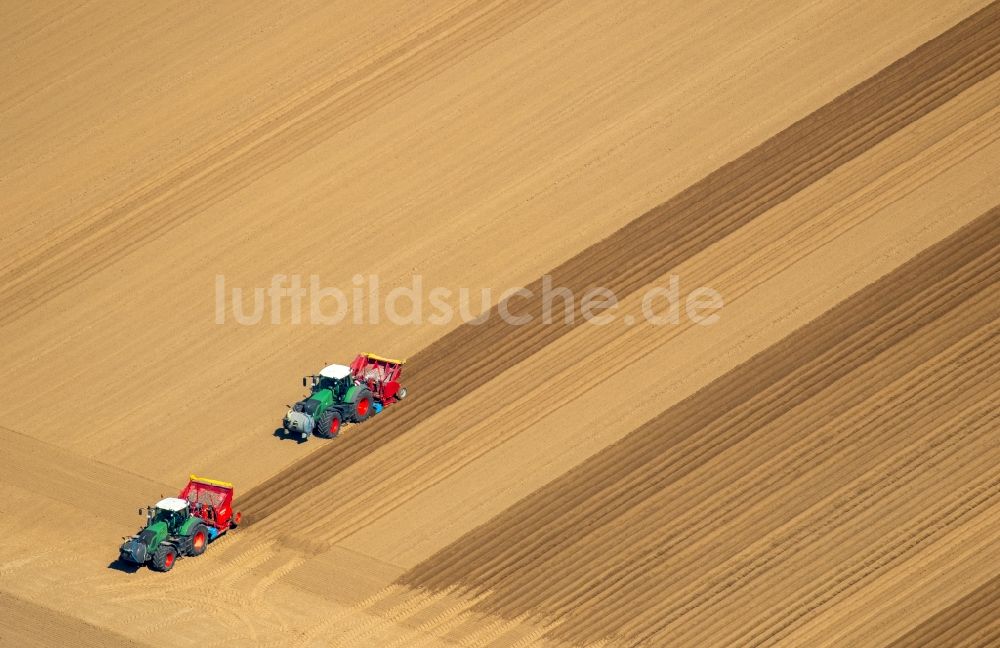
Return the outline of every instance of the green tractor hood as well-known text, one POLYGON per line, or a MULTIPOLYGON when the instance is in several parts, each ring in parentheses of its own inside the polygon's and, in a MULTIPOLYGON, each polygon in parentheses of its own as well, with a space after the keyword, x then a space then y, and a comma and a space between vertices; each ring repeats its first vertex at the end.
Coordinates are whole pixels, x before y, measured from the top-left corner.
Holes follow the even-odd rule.
POLYGON ((120 552, 123 561, 139 564, 147 562, 152 556, 168 534, 168 528, 166 523, 162 521, 157 521, 148 525, 136 535, 126 540, 121 547, 120 552))

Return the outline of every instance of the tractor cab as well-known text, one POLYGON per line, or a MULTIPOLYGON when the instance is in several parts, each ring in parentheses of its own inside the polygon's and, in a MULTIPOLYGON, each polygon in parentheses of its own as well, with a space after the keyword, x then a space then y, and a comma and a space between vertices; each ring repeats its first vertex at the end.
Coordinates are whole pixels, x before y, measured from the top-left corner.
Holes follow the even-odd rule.
POLYGON ((170 533, 176 533, 179 528, 190 515, 188 503, 182 499, 174 497, 161 499, 149 513, 149 525, 159 522, 163 522, 170 533))
POLYGON ((319 375, 313 377, 313 385, 312 389, 314 393, 323 389, 328 389, 333 393, 335 400, 340 401, 352 384, 350 368, 344 365, 333 364, 325 367, 320 371, 319 375))

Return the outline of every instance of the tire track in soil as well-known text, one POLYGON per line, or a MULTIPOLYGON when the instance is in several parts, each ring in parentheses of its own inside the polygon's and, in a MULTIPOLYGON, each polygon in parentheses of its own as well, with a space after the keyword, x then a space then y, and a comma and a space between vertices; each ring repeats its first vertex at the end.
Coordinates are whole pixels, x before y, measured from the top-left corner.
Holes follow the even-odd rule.
POLYGON ((510 4, 494 1, 484 5, 480 3, 461 8, 348 76, 283 108, 278 113, 219 142, 130 195, 51 234, 48 240, 32 253, 0 271, 0 301, 4 306, 0 326, 10 323, 165 232, 319 144, 387 104, 402 97, 420 83, 444 71, 491 42, 527 23, 555 3, 539 0, 510 4))
MULTIPOLYGON (((506 617, 543 612, 545 584, 565 581, 564 563, 547 558, 595 532, 597 525, 608 525, 733 444, 715 444, 711 437, 721 424, 739 432, 733 437, 744 439, 794 408, 808 404, 837 380, 848 377, 878 354, 887 353, 956 309, 978 309, 997 320, 997 303, 977 297, 1000 280, 1000 208, 995 208, 757 356, 723 376, 567 474, 539 490, 404 575, 400 584, 433 590, 458 587, 475 593, 490 593, 478 610, 506 617), (690 442, 698 456, 663 462, 681 442, 690 442), (638 490, 617 488, 622 481, 646 485, 638 490)), ((613 625, 601 628, 613 635, 649 607, 640 600, 629 600, 631 588, 626 586, 613 604, 600 606, 616 615, 613 625)), ((568 615, 555 638, 578 643, 596 638, 579 632, 598 619, 573 617, 591 608, 579 605, 560 608, 568 615)), ((602 586, 622 586, 614 579, 609 582, 586 576, 603 565, 576 560, 574 581, 594 583, 586 598, 599 597, 602 586)))
MULTIPOLYGON (((578 295, 595 286, 607 287, 620 297, 634 292, 851 160, 1000 69, 1000 2, 993 3, 740 157, 551 271, 553 285, 565 286, 578 295)), ((573 325, 545 325, 542 321, 541 278, 527 286, 536 297, 513 302, 511 314, 532 316, 532 322, 515 328, 503 323, 494 307, 485 323, 461 325, 412 357, 407 382, 414 397, 404 408, 394 409, 367 424, 365 433, 322 448, 248 492, 240 501, 249 523, 265 518, 331 476, 358 461, 444 407, 457 395, 477 388, 575 328, 582 321, 578 303, 573 325)))

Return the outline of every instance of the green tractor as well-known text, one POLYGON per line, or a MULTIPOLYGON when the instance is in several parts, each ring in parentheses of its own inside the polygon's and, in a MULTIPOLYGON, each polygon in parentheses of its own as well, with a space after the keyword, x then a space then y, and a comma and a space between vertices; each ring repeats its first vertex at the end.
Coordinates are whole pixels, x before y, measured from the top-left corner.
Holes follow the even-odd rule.
POLYGON ((149 562, 154 571, 169 572, 178 558, 186 556, 200 556, 206 549, 209 543, 239 524, 242 514, 232 511, 233 484, 191 475, 189 483, 178 496, 161 499, 155 506, 146 508, 146 525, 135 535, 125 538, 120 548, 120 561, 140 565, 149 562))
POLYGON ((406 389, 399 382, 405 360, 397 360, 369 353, 360 353, 349 366, 336 364, 328 365, 316 376, 307 376, 302 379, 302 387, 311 387, 311 393, 303 399, 289 407, 281 426, 291 436, 297 436, 304 442, 312 434, 325 439, 331 439, 340 433, 340 426, 345 423, 359 423, 377 414, 387 407, 406 398, 406 389))
POLYGON ((353 378, 350 366, 333 364, 323 368, 319 374, 303 378, 303 387, 311 387, 311 393, 304 399, 291 405, 282 422, 283 427, 290 435, 297 436, 304 441, 312 434, 324 438, 334 438, 339 434, 342 424, 362 422, 371 416, 380 406, 368 385, 353 378))

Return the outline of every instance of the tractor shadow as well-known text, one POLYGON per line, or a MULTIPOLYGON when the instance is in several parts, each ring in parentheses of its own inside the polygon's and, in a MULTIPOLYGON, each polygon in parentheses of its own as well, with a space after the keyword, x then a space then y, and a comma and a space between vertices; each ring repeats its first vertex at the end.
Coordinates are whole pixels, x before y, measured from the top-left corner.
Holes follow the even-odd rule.
POLYGON ((108 565, 108 569, 116 570, 123 573, 132 574, 136 573, 142 566, 126 562, 119 559, 116 559, 108 565))
POLYGON ((307 442, 308 439, 303 439, 297 435, 291 435, 283 428, 278 428, 273 431, 273 436, 283 441, 293 441, 300 445, 307 442))

